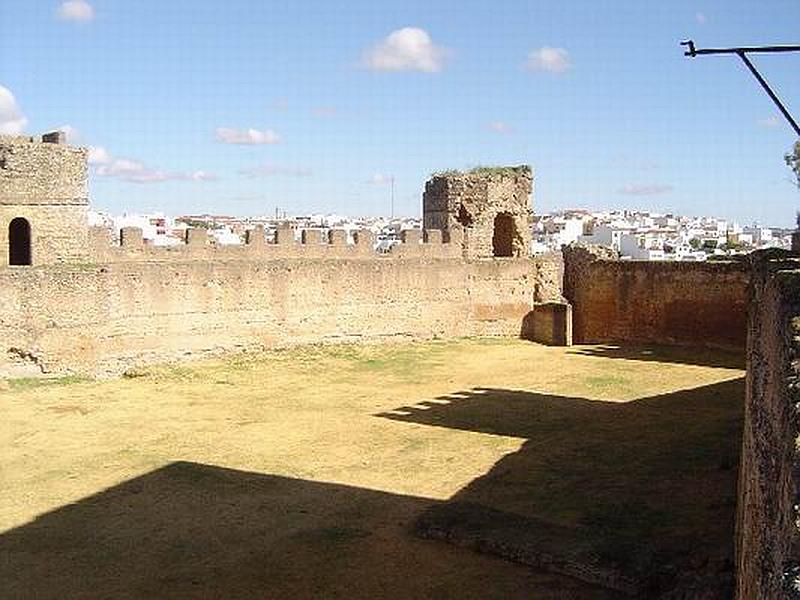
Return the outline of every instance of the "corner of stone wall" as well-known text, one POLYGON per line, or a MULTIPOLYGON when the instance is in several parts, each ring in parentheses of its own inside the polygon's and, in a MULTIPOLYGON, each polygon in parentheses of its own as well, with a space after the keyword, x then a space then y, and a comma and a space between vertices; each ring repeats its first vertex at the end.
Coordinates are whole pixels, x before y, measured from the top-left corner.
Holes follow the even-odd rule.
POLYGON ((553 301, 533 305, 531 311, 524 316, 519 338, 547 345, 556 346, 572 346, 573 342, 572 335, 572 310, 571 305, 565 302, 557 302, 553 301))
POLYGON ((535 303, 558 302, 566 302, 563 294, 564 260, 562 253, 560 252, 551 252, 536 256, 533 260, 536 266, 536 280, 534 286, 534 295, 533 299, 535 303))
POLYGON ((615 261, 619 259, 619 254, 616 250, 606 247, 576 242, 562 247, 561 253, 563 265, 562 270, 562 292, 565 300, 573 306, 573 315, 576 320, 581 318, 580 300, 578 292, 583 282, 591 277, 589 270, 591 264, 602 260, 615 261))

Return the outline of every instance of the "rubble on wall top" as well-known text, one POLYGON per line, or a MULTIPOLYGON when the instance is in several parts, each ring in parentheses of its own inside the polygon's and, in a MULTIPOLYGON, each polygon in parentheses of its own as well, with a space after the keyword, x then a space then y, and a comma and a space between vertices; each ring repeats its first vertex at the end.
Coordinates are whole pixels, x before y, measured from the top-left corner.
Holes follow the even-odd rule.
POLYGON ((477 178, 507 177, 507 176, 532 178, 532 167, 529 165, 519 165, 517 166, 478 166, 468 170, 460 170, 454 169, 436 172, 432 174, 432 178, 460 178, 464 177, 477 178))

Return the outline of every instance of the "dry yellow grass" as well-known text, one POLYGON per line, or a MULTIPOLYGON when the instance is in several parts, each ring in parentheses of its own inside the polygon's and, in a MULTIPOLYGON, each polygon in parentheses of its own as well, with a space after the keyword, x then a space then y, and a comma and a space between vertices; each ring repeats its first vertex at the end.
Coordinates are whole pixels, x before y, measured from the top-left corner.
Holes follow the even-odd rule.
MULTIPOLYGON (((452 395, 480 388, 562 397, 601 401, 602 406, 710 386, 742 377, 741 369, 716 364, 720 356, 587 347, 550 348, 513 340, 464 340, 383 346, 310 347, 151 369, 134 378, 97 382, 16 382, 0 395, 3 458, 0 477, 0 593, 5 585, 11 596, 64 597, 454 597, 603 598, 605 593, 567 580, 435 542, 416 539, 407 531, 416 514, 432 503, 474 491, 476 497, 492 501, 476 482, 542 431, 529 421, 491 431, 500 415, 504 424, 516 417, 507 411, 450 416, 446 408, 459 406, 452 395), (441 421, 414 418, 432 407, 441 421)), ((501 507, 580 526, 580 501, 561 511, 540 489, 538 507, 511 502, 501 507)), ((697 432, 715 440, 736 425, 736 399, 703 416, 717 421, 697 432)), ((566 419, 569 451, 576 452, 580 421, 566 419)), ((557 442, 559 418, 550 422, 549 446, 557 442)), ((706 468, 701 456, 690 468, 706 468)), ((615 425, 610 439, 620 439, 615 425)))

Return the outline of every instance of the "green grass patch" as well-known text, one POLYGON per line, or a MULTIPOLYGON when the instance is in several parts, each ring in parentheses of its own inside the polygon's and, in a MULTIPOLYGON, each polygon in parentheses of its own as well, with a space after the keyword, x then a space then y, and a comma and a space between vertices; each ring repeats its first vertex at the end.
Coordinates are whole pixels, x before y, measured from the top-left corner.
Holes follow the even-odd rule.
POLYGON ((67 375, 69 376, 51 377, 29 377, 9 379, 7 381, 10 391, 16 392, 41 388, 71 385, 82 383, 86 383, 92 381, 90 378, 76 375, 67 375))

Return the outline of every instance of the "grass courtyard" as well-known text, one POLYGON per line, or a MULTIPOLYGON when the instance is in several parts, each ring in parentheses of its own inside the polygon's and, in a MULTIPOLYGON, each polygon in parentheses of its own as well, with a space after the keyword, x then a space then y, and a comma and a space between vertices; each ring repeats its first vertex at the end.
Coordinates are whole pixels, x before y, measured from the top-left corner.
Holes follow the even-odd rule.
POLYGON ((456 501, 519 517, 565 533, 564 539, 586 540, 605 563, 634 574, 671 561, 721 559, 730 552, 744 376, 737 358, 718 352, 588 346, 555 349, 516 340, 476 339, 390 345, 306 347, 144 370, 131 377, 112 381, 12 380, 0 394, 0 596, 16 598, 206 598, 377 598, 612 598, 612 592, 414 534, 413 523, 425 510, 456 501))

